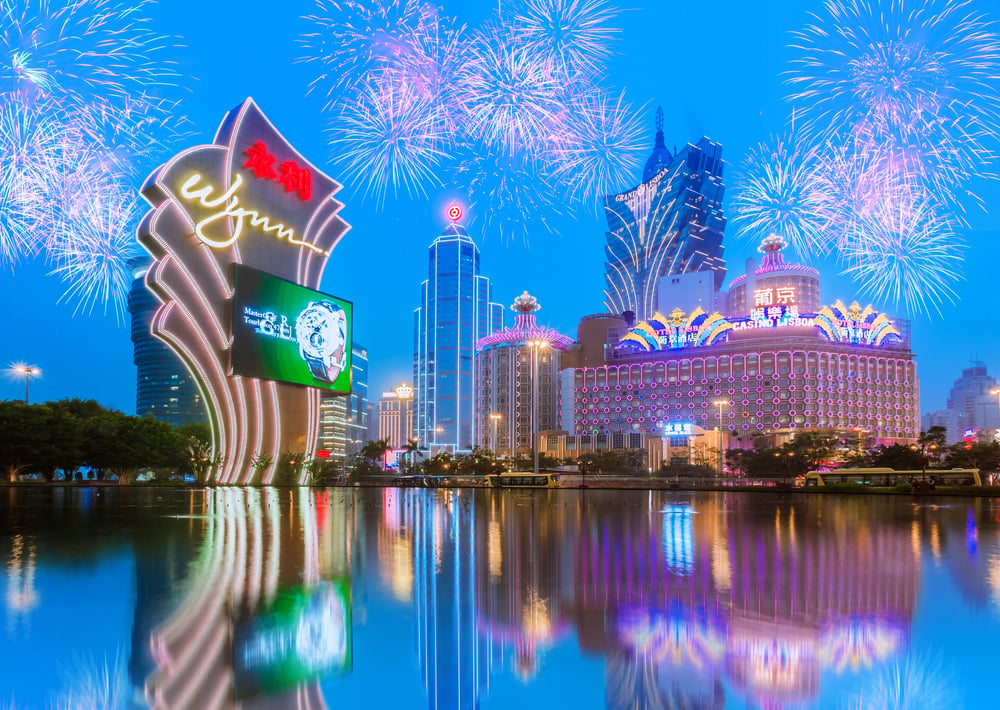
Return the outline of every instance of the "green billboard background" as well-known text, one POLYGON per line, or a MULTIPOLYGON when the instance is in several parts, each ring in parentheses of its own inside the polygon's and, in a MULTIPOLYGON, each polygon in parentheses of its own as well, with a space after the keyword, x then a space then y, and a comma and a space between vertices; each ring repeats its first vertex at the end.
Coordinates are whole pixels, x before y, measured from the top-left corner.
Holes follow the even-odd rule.
POLYGON ((232 328, 231 370, 233 374, 326 389, 346 394, 351 392, 353 309, 352 303, 242 265, 235 265, 232 328))

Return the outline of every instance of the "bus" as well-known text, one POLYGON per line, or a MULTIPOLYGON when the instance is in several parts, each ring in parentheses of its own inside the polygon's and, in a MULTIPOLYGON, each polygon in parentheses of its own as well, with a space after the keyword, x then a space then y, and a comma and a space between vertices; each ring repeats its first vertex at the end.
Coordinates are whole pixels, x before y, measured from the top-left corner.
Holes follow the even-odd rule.
POLYGON ((534 473, 530 472, 512 472, 500 474, 491 474, 487 476, 487 483, 489 487, 496 488, 553 488, 558 487, 558 474, 547 472, 534 473))
POLYGON ((921 483, 933 486, 982 486, 982 481, 979 469, 917 470, 897 470, 890 468, 845 468, 822 472, 812 472, 805 475, 804 487, 818 487, 843 483, 859 484, 877 487, 891 487, 901 483, 921 483))

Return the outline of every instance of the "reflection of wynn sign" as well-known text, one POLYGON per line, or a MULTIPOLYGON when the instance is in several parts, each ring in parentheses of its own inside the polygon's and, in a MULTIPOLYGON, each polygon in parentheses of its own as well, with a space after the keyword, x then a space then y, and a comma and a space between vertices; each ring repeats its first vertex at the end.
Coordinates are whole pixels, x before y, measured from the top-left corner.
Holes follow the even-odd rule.
POLYGON ((664 168, 646 183, 642 183, 634 190, 622 194, 616 195, 615 200, 618 202, 626 202, 649 191, 652 191, 657 185, 667 174, 669 168, 664 168))

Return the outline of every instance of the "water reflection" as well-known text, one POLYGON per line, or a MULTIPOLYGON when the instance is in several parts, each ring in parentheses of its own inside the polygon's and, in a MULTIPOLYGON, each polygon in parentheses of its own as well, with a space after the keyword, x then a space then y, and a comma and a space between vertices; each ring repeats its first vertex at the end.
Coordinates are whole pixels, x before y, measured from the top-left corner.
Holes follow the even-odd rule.
MULTIPOLYGON (((124 647, 130 652, 76 672, 76 688, 102 675, 128 681, 133 701, 164 709, 197 707, 316 708, 362 702, 388 680, 380 653, 408 658, 420 688, 408 688, 404 668, 391 669, 398 705, 469 709, 522 697, 527 706, 559 705, 566 684, 589 683, 591 704, 611 708, 956 707, 988 698, 983 681, 959 660, 941 652, 952 636, 987 647, 998 626, 995 613, 1000 597, 997 503, 988 499, 916 505, 910 498, 571 491, 328 490, 84 491, 50 489, 9 494, 5 529, 6 641, 15 650, 42 632, 35 624, 68 600, 45 582, 47 569, 88 561, 92 566, 129 548, 135 576, 114 583, 134 586, 135 603, 124 647), (388 629, 405 628, 411 647, 382 645, 388 629), (603 678, 580 676, 595 659, 603 668, 603 678)), ((85 651, 88 639, 80 635, 71 641, 85 651)))

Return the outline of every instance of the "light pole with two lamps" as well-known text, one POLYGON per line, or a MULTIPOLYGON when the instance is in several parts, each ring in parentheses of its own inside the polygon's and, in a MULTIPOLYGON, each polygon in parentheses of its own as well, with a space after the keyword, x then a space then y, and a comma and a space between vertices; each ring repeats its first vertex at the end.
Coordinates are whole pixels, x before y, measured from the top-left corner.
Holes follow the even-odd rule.
POLYGON ((720 477, 724 472, 723 425, 723 408, 729 404, 728 400, 722 399, 718 399, 713 402, 714 405, 718 407, 719 431, 719 471, 720 477))

